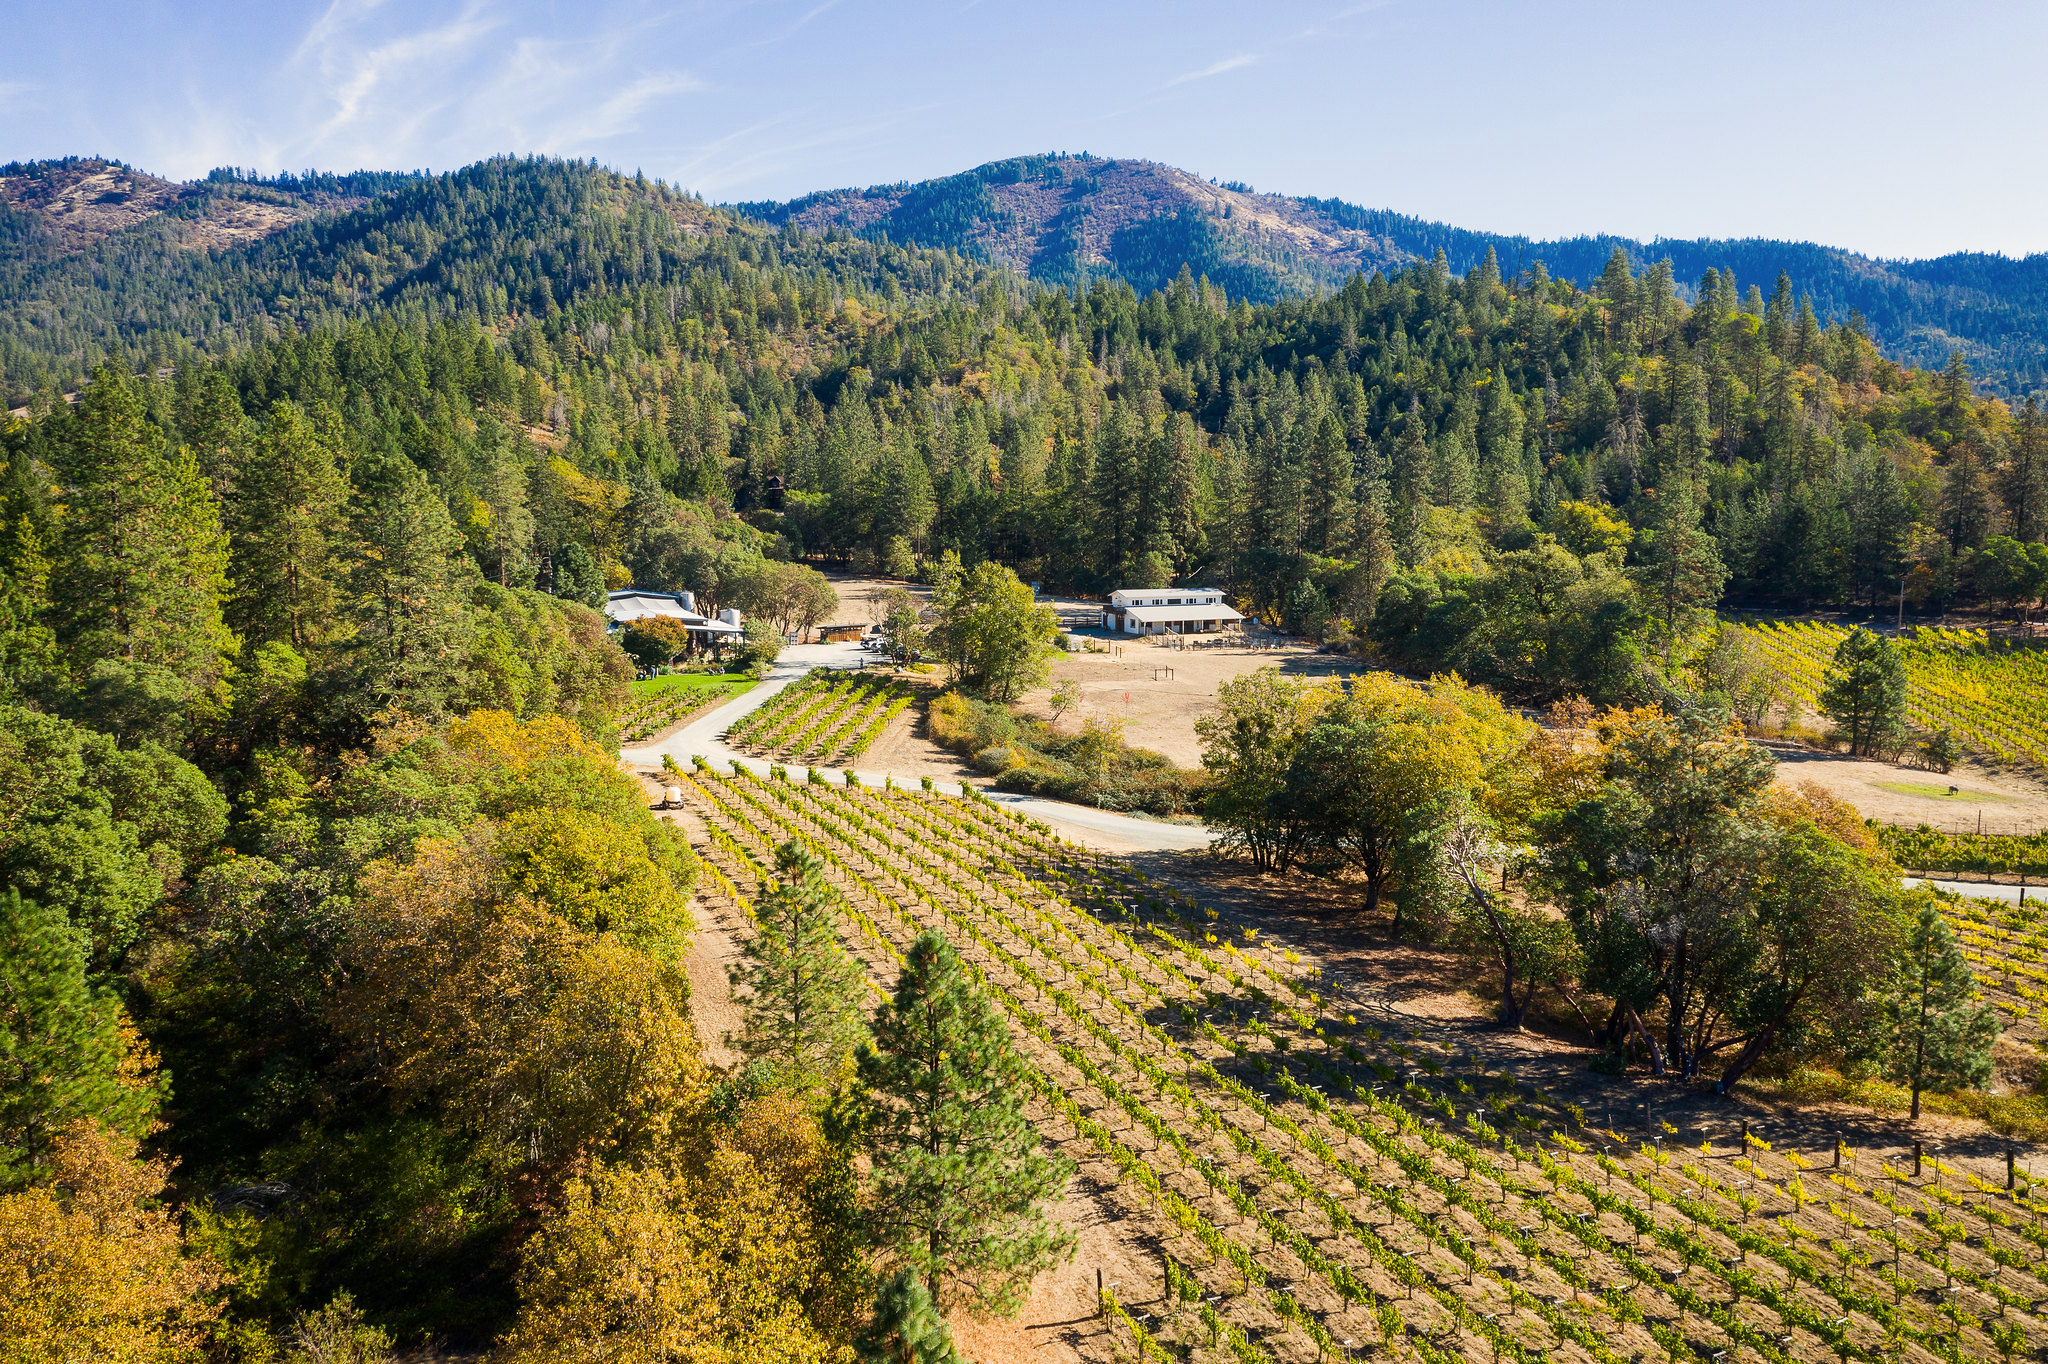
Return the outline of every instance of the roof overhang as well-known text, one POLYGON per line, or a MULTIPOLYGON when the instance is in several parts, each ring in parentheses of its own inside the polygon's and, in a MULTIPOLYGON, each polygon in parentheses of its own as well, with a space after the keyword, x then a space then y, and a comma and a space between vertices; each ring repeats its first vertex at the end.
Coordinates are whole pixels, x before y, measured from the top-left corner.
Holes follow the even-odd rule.
POLYGON ((1120 608, 1123 615, 1144 624, 1195 623, 1225 623, 1242 619, 1242 615, 1226 605, 1204 605, 1141 607, 1120 608))

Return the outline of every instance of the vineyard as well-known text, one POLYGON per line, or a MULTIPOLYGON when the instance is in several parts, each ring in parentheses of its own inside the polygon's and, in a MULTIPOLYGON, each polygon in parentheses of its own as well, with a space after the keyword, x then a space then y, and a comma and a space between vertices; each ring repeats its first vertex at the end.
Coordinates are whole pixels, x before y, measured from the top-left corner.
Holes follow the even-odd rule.
POLYGON ((1976 976, 1979 992, 1999 1010, 2010 1040, 2026 1044, 2048 1043, 2048 920, 2044 920, 2042 903, 2031 899, 2017 904, 1971 897, 1944 897, 1942 907, 1976 976))
POLYGON ((754 680, 741 674, 688 674, 671 677, 661 677, 634 683, 631 704, 617 717, 622 743, 642 743, 691 716, 729 700, 754 686, 754 680))
POLYGON ((1356 996, 1253 928, 1232 931, 1218 910, 980 800, 709 771, 672 775, 701 824, 706 890, 750 916, 779 842, 795 839, 823 858, 846 897, 846 936, 880 990, 921 928, 942 928, 1003 1010, 1035 1071, 1038 1121, 1048 1140, 1104 1173, 1164 1249, 1158 1278, 1103 1299, 1123 1357, 1242 1364, 1346 1357, 1368 1345, 1421 1361, 1703 1359, 1803 1360, 2012 1358, 2048 1343, 2032 1309, 2048 1296, 2048 1186, 1985 1180, 1936 1159, 1923 1170, 1839 1147, 1812 1157, 1749 1137, 1735 1147, 1669 1145, 1670 1126, 1631 1142, 1570 1103, 1475 1058, 1381 1003, 1356 996))
POLYGON ((790 685, 738 722, 727 735, 728 742, 756 754, 816 762, 848 762, 863 756, 893 720, 916 700, 918 692, 891 678, 841 670, 815 669, 790 685))
POLYGON ((1948 833, 1923 825, 1910 829, 1866 821, 1881 847, 1902 867, 1917 871, 2048 877, 2048 831, 2022 835, 1948 833))
MULTIPOLYGON (((1900 640, 1909 680, 1908 713, 1914 723, 1928 729, 1951 728, 1969 746, 2003 763, 2023 763, 2048 771, 2048 708, 2041 701, 2048 693, 2048 650, 1991 640, 1983 630, 1924 627, 1900 640)), ((1848 627, 1809 620, 1738 627, 1773 668, 1779 680, 1811 713, 1817 710, 1826 671, 1848 627)))

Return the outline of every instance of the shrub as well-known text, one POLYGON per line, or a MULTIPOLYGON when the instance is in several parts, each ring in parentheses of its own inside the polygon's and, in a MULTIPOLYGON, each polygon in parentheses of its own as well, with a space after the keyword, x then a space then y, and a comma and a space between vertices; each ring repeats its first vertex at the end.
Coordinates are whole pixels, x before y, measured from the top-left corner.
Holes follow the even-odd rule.
POLYGON ((951 691, 934 700, 928 712, 931 738, 942 746, 967 756, 977 772, 996 777, 997 788, 1130 812, 1169 815, 1190 811, 1201 794, 1203 773, 1177 768, 1164 755, 1126 745, 1117 728, 1090 721, 1078 735, 1058 735, 1043 723, 951 691))
POLYGON ((1920 734, 1911 756, 1914 765, 1926 770, 1948 774, 1964 755, 1963 746, 1952 728, 1942 727, 1933 731, 1920 734))

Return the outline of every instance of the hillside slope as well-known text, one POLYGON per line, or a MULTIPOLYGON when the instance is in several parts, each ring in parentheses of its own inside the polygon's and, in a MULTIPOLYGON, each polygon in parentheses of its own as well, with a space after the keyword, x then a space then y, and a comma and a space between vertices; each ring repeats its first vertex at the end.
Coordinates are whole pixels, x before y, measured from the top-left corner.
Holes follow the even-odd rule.
POLYGON ((1144 295, 1187 270, 1255 303, 1331 290, 1357 271, 1389 270, 1441 250, 1459 274, 1477 266, 1491 247, 1509 277, 1542 260, 1552 275, 1590 286, 1618 248, 1640 269, 1668 258, 1681 290, 1713 267, 1769 292, 1782 271, 1826 323, 1861 314, 1881 348, 1910 365, 1937 366, 1961 349, 1985 393, 2009 397, 2048 390, 2048 254, 2019 259, 1965 253, 1928 261, 1885 262, 1817 244, 1760 240, 1639 241, 1602 235, 1554 241, 1475 231, 1334 200, 1257 193, 1147 160, 1033 155, 938 179, 719 208, 662 186, 570 163, 501 158, 438 177, 385 173, 255 179, 227 170, 185 185, 93 157, 0 167, 0 389, 12 403, 49 382, 69 383, 110 351, 164 363, 286 326, 310 327, 408 297, 431 309, 501 315, 564 305, 583 289, 671 275, 694 253, 661 243, 675 236, 841 233, 957 252, 1061 287, 1118 275, 1144 295))
POLYGON ((0 168, 0 387, 17 404, 43 384, 72 382, 110 352, 165 363, 295 328, 329 325, 393 304, 413 303, 435 316, 545 314, 588 292, 685 275, 697 253, 690 241, 734 233, 765 238, 767 229, 671 189, 576 163, 505 157, 436 177, 388 174, 247 181, 229 175, 180 187, 103 163, 84 163, 67 178, 43 166, 0 168))
POLYGON ((1092 276, 1119 274, 1143 294, 1168 283, 1184 265, 1238 295, 1262 301, 1339 282, 1350 274, 1405 263, 1408 253, 1386 239, 1343 223, 1305 201, 1249 193, 1240 187, 1220 186, 1175 168, 1144 160, 1038 156, 998 161, 955 176, 920 183, 823 192, 789 202, 739 205, 749 216, 813 231, 834 227, 922 246, 941 246, 981 256, 1049 283, 1072 284, 1092 276))
POLYGON ((1590 286, 1619 247, 1639 270, 1667 257, 1681 286, 1697 281, 1710 266, 1769 291, 1781 271, 1830 324, 1860 312, 1883 349, 1907 363, 1940 366, 1952 349, 1966 353, 1985 391, 2007 396, 2048 389, 2048 253, 2019 260, 1976 252, 1922 261, 1883 261, 1819 244, 1758 239, 1637 240, 1605 235, 1546 241, 1461 228, 1330 198, 1294 198, 1212 183, 1171 167, 1143 160, 1039 156, 993 162, 962 174, 918 183, 829 191, 782 203, 740 204, 748 215, 813 230, 834 227, 911 244, 964 250, 1051 283, 1070 284, 1087 275, 1120 274, 1142 293, 1168 282, 1184 264, 1239 296, 1262 302, 1334 284, 1354 270, 1396 265, 1443 250, 1458 274, 1478 266, 1491 246, 1508 275, 1542 261, 1552 275, 1590 286))

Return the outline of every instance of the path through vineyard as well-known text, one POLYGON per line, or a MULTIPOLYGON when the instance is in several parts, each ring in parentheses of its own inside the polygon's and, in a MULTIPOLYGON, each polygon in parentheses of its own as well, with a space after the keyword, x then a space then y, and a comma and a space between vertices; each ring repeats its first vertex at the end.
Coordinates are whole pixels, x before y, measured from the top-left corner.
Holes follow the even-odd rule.
MULTIPOLYGON (((664 755, 685 767, 699 754, 725 772, 736 759, 756 773, 766 774, 769 762, 738 753, 720 737, 736 722, 814 668, 854 669, 871 657, 851 642, 787 647, 762 684, 647 746, 621 749, 621 761, 633 769, 659 771, 664 755)), ((1207 847, 1210 836, 1206 826, 1168 823, 1036 797, 988 790, 990 798, 1035 818, 1058 824, 1063 833, 1109 852, 1188 850, 1207 847)), ((864 785, 881 786, 889 775, 908 786, 920 775, 933 775, 939 791, 958 795, 967 774, 956 762, 936 774, 907 771, 902 767, 872 768, 866 763, 854 773, 864 785)))

